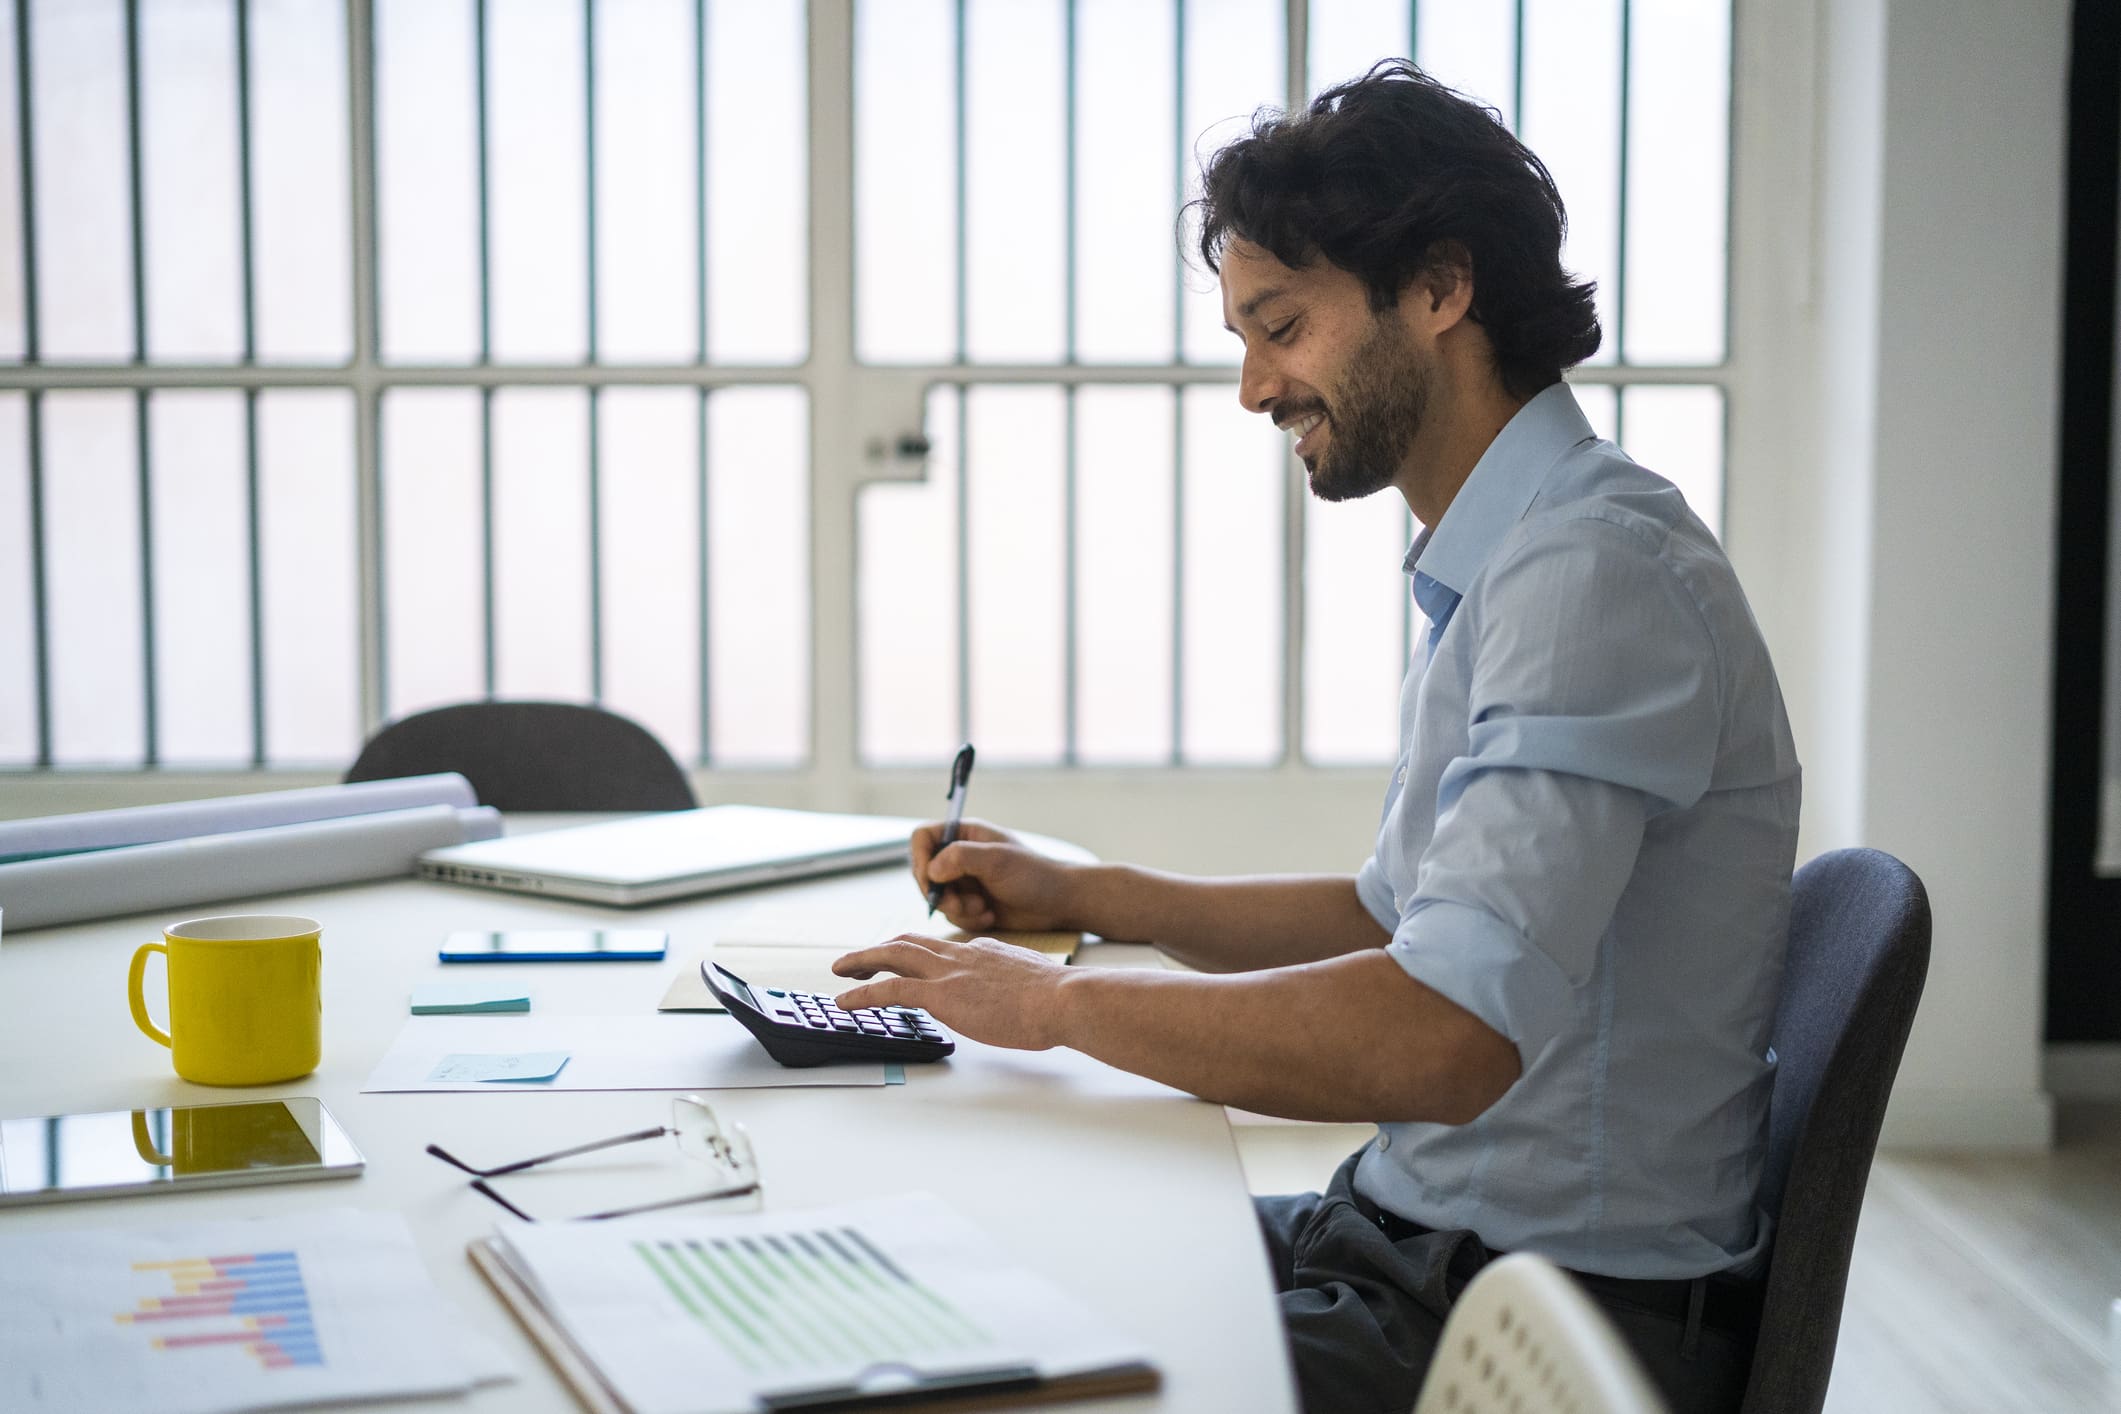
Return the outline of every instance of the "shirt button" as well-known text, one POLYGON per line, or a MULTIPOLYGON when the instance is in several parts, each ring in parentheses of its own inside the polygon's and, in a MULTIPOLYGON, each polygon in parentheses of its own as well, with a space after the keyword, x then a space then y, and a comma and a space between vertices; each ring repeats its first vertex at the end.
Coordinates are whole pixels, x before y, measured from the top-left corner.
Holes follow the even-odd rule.
POLYGON ((1408 771, 1406 765, 1401 765, 1396 774, 1394 783, 1396 786, 1403 785, 1407 777, 1408 771))
POLYGON ((1377 1146, 1380 1151, 1388 1150, 1392 1139, 1388 1133, 1380 1133, 1377 1143, 1377 1146))

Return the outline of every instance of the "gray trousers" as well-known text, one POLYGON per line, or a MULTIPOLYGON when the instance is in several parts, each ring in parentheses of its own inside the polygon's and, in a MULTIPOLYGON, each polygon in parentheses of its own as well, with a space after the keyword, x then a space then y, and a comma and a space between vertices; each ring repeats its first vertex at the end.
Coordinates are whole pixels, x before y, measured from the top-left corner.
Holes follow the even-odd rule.
MULTIPOLYGON (((1255 1199, 1275 1278, 1297 1387, 1305 1414, 1408 1414, 1414 1405, 1452 1305, 1470 1280, 1494 1257, 1470 1230, 1434 1230, 1389 1237, 1351 1187, 1360 1151, 1342 1164, 1325 1192, 1255 1199)), ((1670 1302, 1641 1300, 1650 1284, 1579 1280, 1620 1331, 1676 1414, 1734 1414, 1741 1402, 1751 1358, 1752 1333, 1697 1320, 1690 1337, 1686 1315, 1669 1310, 1670 1302)), ((1663 1283, 1683 1294, 1688 1283, 1663 1283)))

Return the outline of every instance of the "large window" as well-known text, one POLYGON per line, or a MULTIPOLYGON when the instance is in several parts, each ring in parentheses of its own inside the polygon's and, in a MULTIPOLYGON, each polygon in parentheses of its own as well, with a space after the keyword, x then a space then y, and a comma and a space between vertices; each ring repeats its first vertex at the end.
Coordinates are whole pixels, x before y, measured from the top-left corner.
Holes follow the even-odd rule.
POLYGON ((642 719, 689 761, 837 774, 941 760, 968 734, 995 764, 1302 768, 1374 761, 1393 751, 1395 689, 1418 625, 1397 562, 1415 528, 1394 496, 1330 507, 1307 497, 1281 437, 1235 404, 1235 356, 1208 277, 1181 258, 1176 221, 1202 156, 1248 118, 1402 53, 1495 108, 1550 165, 1572 214, 1567 262, 1599 283, 1606 348, 1572 379, 1592 418, 1720 524, 1726 398, 1730 11, 1685 0, 613 0, 0 0, 0 251, 0 415, 0 765, 23 767, 343 763, 382 719, 479 695, 595 699, 642 719), (926 436, 926 461, 861 455, 910 431, 926 436))

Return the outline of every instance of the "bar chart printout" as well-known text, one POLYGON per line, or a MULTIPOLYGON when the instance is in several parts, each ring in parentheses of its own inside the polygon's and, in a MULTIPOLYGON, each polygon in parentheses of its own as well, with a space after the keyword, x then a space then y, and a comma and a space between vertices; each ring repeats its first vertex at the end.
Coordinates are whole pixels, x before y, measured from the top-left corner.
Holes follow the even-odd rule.
POLYGON ((633 1252, 725 1354, 748 1370, 814 1371, 850 1360, 859 1366, 918 1359, 943 1362, 993 1346, 991 1336, 950 1302, 884 1256, 857 1228, 845 1227, 632 1243, 633 1252))
POLYGON ((957 1388, 1027 1389, 1058 1380, 1127 1381, 1115 1389, 1151 1389, 1156 1379, 1145 1350, 1086 1305, 1003 1255, 987 1236, 929 1194, 908 1194, 798 1212, 593 1224, 512 1225, 497 1232, 492 1249, 635 1414, 746 1414, 758 1408, 957 1388))
POLYGON ((292 1250, 131 1263, 133 1272, 166 1282, 167 1293, 140 1297, 133 1310, 116 1314, 118 1324, 140 1327, 154 1350, 177 1352, 213 1346, 238 1347, 254 1358, 263 1370, 283 1370, 324 1364, 298 1254, 292 1250))
POLYGON ((403 1218, 395 1213, 334 1209, 263 1219, 0 1233, 0 1410, 10 1414, 105 1414, 118 1410, 152 1410, 156 1414, 216 1414, 345 1401, 459 1394, 513 1372, 508 1358, 441 1299, 403 1218))

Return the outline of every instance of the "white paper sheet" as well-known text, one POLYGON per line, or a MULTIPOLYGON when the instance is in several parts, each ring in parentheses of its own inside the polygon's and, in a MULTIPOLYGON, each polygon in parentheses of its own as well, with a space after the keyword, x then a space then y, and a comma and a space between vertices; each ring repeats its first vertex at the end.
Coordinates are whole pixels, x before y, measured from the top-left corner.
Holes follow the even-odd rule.
MULTIPOLYGON (((831 965, 846 949, 781 946, 749 947, 717 943, 709 955, 712 960, 755 987, 806 991, 833 996, 857 984, 838 976, 831 971, 831 965)), ((701 976, 699 959, 692 959, 681 965, 658 1006, 658 1011, 720 1012, 726 1008, 710 991, 701 976)))
POLYGON ((479 803, 467 778, 453 772, 386 780, 261 793, 0 822, 0 861, 143 844, 435 805, 469 808, 479 803))
POLYGON ((476 1383, 515 1377, 512 1362, 443 1300, 431 1282, 400 1215, 334 1208, 289 1218, 0 1235, 0 1408, 49 1414, 137 1409, 167 1414, 210 1414, 330 1401, 465 1393, 476 1383))
POLYGON ((720 931, 716 939, 717 948, 833 948, 840 954, 912 931, 950 937, 953 927, 940 916, 928 919, 925 904, 908 886, 907 896, 881 906, 869 900, 826 898, 793 903, 783 901, 758 903, 720 931))
POLYGON ((472 1091, 485 1094, 562 1090, 683 1090, 831 1086, 884 1086, 887 1067, 877 1061, 791 1069, 771 1059, 741 1024, 727 1016, 682 1013, 616 1016, 532 1014, 479 1016, 425 1016, 409 1018, 364 1085, 363 1092, 472 1091), (571 1059, 550 1083, 507 1087, 473 1081, 432 1080, 436 1066, 451 1053, 565 1051, 571 1059))
POLYGON ((502 822, 495 809, 435 805, 195 837, 0 865, 0 900, 5 902, 8 925, 17 931, 66 922, 412 874, 419 855, 430 848, 499 836, 502 822))
POLYGON ((914 1194, 805 1211, 688 1219, 631 1218, 593 1224, 509 1225, 498 1230, 503 1251, 632 1409, 645 1414, 749 1414, 758 1395, 853 1387, 882 1391, 918 1376, 933 1378, 968 1372, 1033 1372, 1046 1378, 1142 1365, 1147 1354, 1088 1306, 1003 1256, 985 1235, 929 1194, 914 1194))

